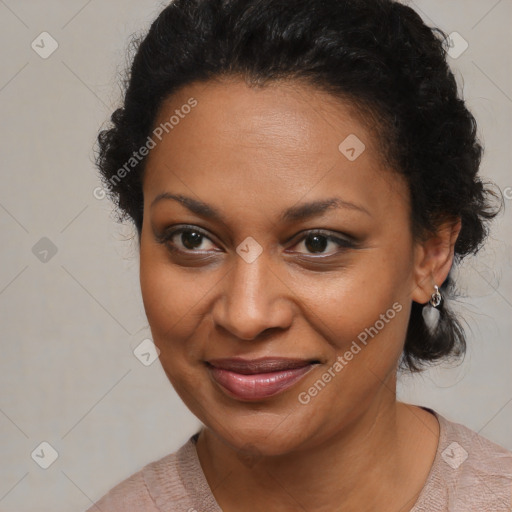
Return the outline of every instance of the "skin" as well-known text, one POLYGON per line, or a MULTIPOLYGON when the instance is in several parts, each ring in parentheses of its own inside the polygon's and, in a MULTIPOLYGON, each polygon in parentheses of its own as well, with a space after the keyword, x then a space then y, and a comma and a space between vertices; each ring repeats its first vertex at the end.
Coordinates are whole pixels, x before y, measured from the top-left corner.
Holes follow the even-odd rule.
POLYGON ((437 233, 420 242, 412 238, 407 184, 383 162, 378 149, 378 137, 349 104, 300 82, 277 82, 261 88, 249 87, 242 79, 234 78, 187 85, 163 103, 155 126, 165 121, 192 97, 199 103, 150 151, 143 180, 144 219, 140 240, 140 278, 144 306, 164 371, 186 405, 205 424, 196 446, 200 462, 213 494, 223 511, 254 511, 266 509, 282 511, 407 511, 412 507, 427 478, 437 447, 440 426, 434 416, 421 408, 396 401, 396 368, 403 348, 412 301, 426 304, 437 285, 444 281, 452 264, 454 244, 461 225, 457 222, 443 224, 437 233), (204 360, 237 356, 247 358, 275 356, 320 360, 320 364, 285 392, 255 403, 228 397, 210 377, 204 360), (298 394, 308 390, 365 329, 371 326, 397 302, 402 310, 307 404, 299 403, 298 394), (312 218, 283 222, 279 215, 291 206, 336 196, 359 207, 332 208, 312 218), (224 223, 192 212, 176 200, 164 199, 152 204, 159 193, 181 194, 209 204, 221 212, 224 223), (325 248, 315 249, 305 232, 315 228, 346 240, 347 234, 357 240, 353 247, 340 247, 328 240, 325 248), (157 241, 160 234, 188 223, 207 234, 194 245, 180 233, 164 243, 157 241), (350 161, 337 148, 349 134, 355 134, 367 147, 355 161, 350 161), (250 236, 262 247, 262 253, 250 264, 235 251, 250 236), (170 250, 172 243, 186 254, 170 250))

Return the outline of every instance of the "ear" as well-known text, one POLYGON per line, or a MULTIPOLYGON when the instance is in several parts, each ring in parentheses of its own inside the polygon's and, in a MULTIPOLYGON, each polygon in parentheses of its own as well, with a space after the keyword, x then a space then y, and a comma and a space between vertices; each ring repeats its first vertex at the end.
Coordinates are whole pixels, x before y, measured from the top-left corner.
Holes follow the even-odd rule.
POLYGON ((412 300, 418 303, 423 304, 427 303, 434 291, 434 285, 440 286, 445 281, 452 266, 454 255, 454 247, 461 228, 461 221, 458 217, 458 219, 447 221, 440 225, 435 234, 430 235, 427 239, 417 243, 415 250, 414 277, 414 288, 411 294, 412 300))

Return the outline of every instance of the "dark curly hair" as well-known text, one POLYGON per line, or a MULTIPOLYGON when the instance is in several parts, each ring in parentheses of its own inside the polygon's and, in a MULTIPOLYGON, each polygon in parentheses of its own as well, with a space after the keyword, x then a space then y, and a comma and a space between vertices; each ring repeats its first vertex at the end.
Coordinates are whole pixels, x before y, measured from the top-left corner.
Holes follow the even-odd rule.
MULTIPOLYGON (((161 12, 146 35, 135 40, 135 55, 125 82, 124 104, 112 114, 110 127, 99 133, 96 163, 109 195, 117 206, 118 220, 132 219, 140 238, 143 216, 142 182, 145 159, 136 162, 128 172, 124 166, 146 142, 163 101, 186 84, 215 78, 241 76, 252 86, 263 86, 268 82, 283 79, 300 80, 349 101, 377 132, 384 160, 408 180, 412 210, 413 235, 419 238, 434 232, 443 220, 461 218, 462 227, 455 246, 455 262, 478 250, 487 235, 487 222, 497 214, 501 206, 500 196, 477 177, 483 149, 477 138, 476 121, 458 94, 456 81, 447 63, 445 46, 446 34, 437 28, 428 28, 414 10, 393 0, 175 0, 161 12)), ((466 349, 465 335, 459 320, 445 307, 441 307, 441 323, 435 334, 430 334, 423 321, 421 304, 413 303, 405 345, 399 368, 415 372, 442 358, 463 356, 466 349)), ((441 285, 441 291, 448 294, 451 283, 449 278, 441 285)))

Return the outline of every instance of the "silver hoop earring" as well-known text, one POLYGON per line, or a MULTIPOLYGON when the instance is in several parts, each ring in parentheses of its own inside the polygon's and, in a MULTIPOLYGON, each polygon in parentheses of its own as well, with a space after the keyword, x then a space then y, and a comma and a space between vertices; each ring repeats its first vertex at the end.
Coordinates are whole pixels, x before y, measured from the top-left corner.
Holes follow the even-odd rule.
POLYGON ((422 315, 426 326, 430 334, 434 335, 437 329, 439 324, 440 314, 438 307, 441 303, 442 299, 442 296, 437 285, 434 285, 435 290, 430 299, 428 303, 423 307, 422 311, 422 315))

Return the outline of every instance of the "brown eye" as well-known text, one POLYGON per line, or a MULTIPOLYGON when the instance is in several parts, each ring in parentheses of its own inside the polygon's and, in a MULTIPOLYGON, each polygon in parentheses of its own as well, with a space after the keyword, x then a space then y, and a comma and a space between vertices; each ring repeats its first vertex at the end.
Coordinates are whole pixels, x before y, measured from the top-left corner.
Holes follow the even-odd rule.
POLYGON ((203 235, 195 231, 182 231, 180 240, 185 248, 189 250, 197 249, 202 243, 203 235))
POLYGON ((324 235, 314 235, 308 235, 305 239, 305 246, 309 251, 314 253, 317 252, 323 252, 328 244, 329 240, 324 235))
POLYGON ((308 232, 297 245, 303 244, 307 252, 297 251, 303 254, 307 254, 333 255, 349 248, 353 248, 355 244, 349 240, 334 236, 324 232, 308 232), (325 252, 329 247, 335 250, 325 252))
POLYGON ((207 235, 197 228, 191 227, 181 227, 181 228, 167 231, 156 238, 161 243, 167 245, 171 250, 186 253, 200 253, 212 250, 212 246, 216 247, 215 245, 207 235))

